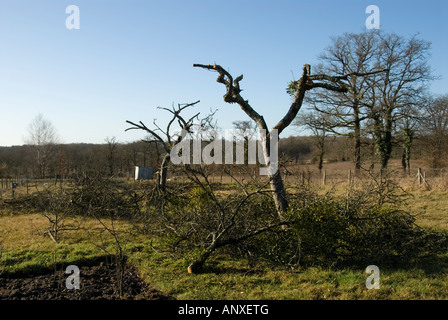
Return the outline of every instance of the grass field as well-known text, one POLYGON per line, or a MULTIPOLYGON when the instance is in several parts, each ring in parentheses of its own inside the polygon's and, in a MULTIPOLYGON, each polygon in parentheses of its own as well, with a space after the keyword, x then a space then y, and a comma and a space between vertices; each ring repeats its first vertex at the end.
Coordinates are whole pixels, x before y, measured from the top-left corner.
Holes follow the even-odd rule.
MULTIPOLYGON (((339 268, 312 266, 288 269, 260 264, 254 266, 245 259, 237 259, 223 251, 217 251, 209 260, 203 273, 193 275, 186 272, 187 261, 177 258, 158 244, 158 240, 138 233, 130 233, 122 238, 123 249, 130 263, 137 267, 142 278, 153 287, 178 299, 254 299, 278 300, 283 299, 437 299, 448 299, 448 254, 439 256, 437 260, 420 261, 412 265, 389 267, 378 266, 380 270, 380 289, 368 290, 365 283, 368 275, 364 272, 367 266, 339 268)), ((114 252, 114 239, 106 233, 96 232, 102 228, 97 220, 90 218, 65 218, 64 225, 82 228, 60 232, 60 242, 56 243, 47 235, 48 219, 39 213, 15 212, 4 209, 0 214, 0 244, 2 251, 0 263, 0 273, 8 274, 32 272, 56 264, 68 264, 114 252)), ((415 189, 408 192, 411 196, 405 206, 410 211, 417 214, 417 225, 438 230, 448 230, 448 193, 444 191, 415 189)), ((126 221, 118 221, 114 228, 124 231, 132 228, 126 221)))

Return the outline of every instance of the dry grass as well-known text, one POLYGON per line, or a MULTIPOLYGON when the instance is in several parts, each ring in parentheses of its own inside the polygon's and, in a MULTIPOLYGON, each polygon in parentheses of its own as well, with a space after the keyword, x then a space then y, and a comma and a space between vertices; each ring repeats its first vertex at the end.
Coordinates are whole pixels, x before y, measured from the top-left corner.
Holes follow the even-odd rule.
POLYGON ((448 230, 448 192, 434 190, 428 191, 416 190, 418 191, 410 191, 412 198, 407 203, 404 208, 415 215, 416 215, 416 223, 421 226, 441 230, 448 230))
POLYGON ((45 241, 42 241, 45 228, 47 227, 48 221, 46 218, 39 214, 21 215, 5 215, 0 217, 0 241, 5 248, 13 248, 20 249, 27 248, 31 250, 42 248, 43 244, 45 247, 45 241))
MULTIPOLYGON (((164 253, 154 242, 155 250, 152 246, 152 240, 136 236, 130 245, 128 252, 130 261, 138 267, 142 276, 155 287, 165 291, 180 299, 263 299, 267 300, 292 299, 447 299, 446 274, 440 271, 428 275, 420 269, 400 270, 381 269, 381 289, 370 291, 365 288, 366 276, 363 269, 348 269, 336 270, 314 267, 297 270, 273 269, 261 265, 254 269, 243 259, 236 260, 224 255, 217 256, 209 262, 208 270, 203 274, 193 276, 188 274, 181 260, 173 258, 170 254, 164 253)), ((6 250, 5 257, 9 269, 21 269, 36 265, 49 266, 56 260, 60 262, 69 262, 84 257, 99 255, 102 253, 91 243, 97 239, 89 238, 92 234, 81 231, 65 232, 60 244, 56 244, 42 232, 47 228, 47 220, 39 214, 4 215, 0 216, 0 241, 6 250)), ((85 221, 84 227, 94 229, 101 226, 94 219, 85 221)), ((438 198, 434 192, 431 196, 438 198)), ((125 222, 119 224, 124 226, 125 222)))
MULTIPOLYGON (((247 261, 226 256, 218 256, 209 262, 209 268, 206 273, 194 276, 187 274, 183 262, 174 258, 157 245, 157 240, 135 235, 129 242, 127 254, 148 282, 160 289, 181 299, 385 299, 448 299, 448 287, 447 277, 448 261, 446 256, 435 265, 415 266, 403 269, 381 268, 381 290, 366 290, 365 285, 366 275, 363 268, 338 270, 314 267, 292 271, 259 266, 255 269, 248 265, 247 261)), ((46 233, 49 221, 39 213, 29 213, 13 214, 3 210, 0 214, 0 244, 5 252, 3 258, 9 269, 19 269, 34 265, 48 266, 55 261, 73 261, 79 258, 105 254, 97 247, 103 240, 114 242, 106 232, 102 234, 108 239, 100 239, 98 231, 104 229, 96 219, 68 218, 63 223, 83 228, 61 233, 60 243, 55 244, 46 233)), ((427 178, 433 189, 416 185, 412 177, 403 180, 397 170, 396 180, 411 196, 403 208, 416 215, 419 226, 448 231, 448 191, 442 189, 444 176, 427 178)), ((313 185, 322 193, 333 187, 339 194, 344 195, 347 189, 347 173, 352 163, 326 164, 327 172, 340 170, 339 175, 333 181, 329 178, 327 185, 323 186, 320 179, 313 185)), ((286 177, 287 184, 300 183, 301 175, 286 177)), ((125 230, 130 226, 124 221, 116 221, 116 228, 125 230)), ((216 176, 216 184, 220 179, 216 176)))
MULTIPOLYGON (((0 244, 4 259, 15 262, 9 264, 8 270, 17 270, 30 267, 34 268, 38 266, 47 267, 56 262, 82 260, 106 254, 115 254, 114 239, 110 233, 105 231, 104 224, 110 227, 110 223, 107 219, 100 223, 97 219, 80 217, 64 219, 64 225, 71 230, 60 231, 57 244, 52 240, 48 233, 49 221, 42 215, 37 213, 23 214, 8 214, 4 212, 0 216, 0 244)), ((123 233, 130 228, 129 224, 124 221, 114 221, 114 228, 118 231, 123 233)), ((127 242, 123 240, 123 246, 127 242)))

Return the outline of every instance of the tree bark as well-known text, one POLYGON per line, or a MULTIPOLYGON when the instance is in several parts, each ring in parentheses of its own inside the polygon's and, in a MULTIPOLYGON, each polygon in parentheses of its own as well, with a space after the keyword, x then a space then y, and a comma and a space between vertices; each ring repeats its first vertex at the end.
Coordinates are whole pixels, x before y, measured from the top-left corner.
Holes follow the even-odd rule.
POLYGON ((354 113, 354 141, 354 157, 355 175, 361 168, 361 123, 359 113, 359 109, 358 105, 353 107, 354 113))
POLYGON ((277 171, 274 175, 270 177, 270 186, 273 196, 273 198, 279 218, 282 222, 284 219, 284 213, 287 211, 288 207, 288 201, 286 197, 286 193, 284 185, 279 170, 277 170, 277 171))
POLYGON ((384 154, 382 158, 383 158, 382 169, 387 169, 388 163, 391 157, 392 151, 392 133, 393 121, 392 108, 388 109, 386 115, 385 124, 384 145, 384 154))
POLYGON ((160 169, 159 181, 158 183, 159 187, 163 192, 166 188, 167 175, 169 160, 170 162, 170 153, 166 153, 162 161, 162 163, 160 169))

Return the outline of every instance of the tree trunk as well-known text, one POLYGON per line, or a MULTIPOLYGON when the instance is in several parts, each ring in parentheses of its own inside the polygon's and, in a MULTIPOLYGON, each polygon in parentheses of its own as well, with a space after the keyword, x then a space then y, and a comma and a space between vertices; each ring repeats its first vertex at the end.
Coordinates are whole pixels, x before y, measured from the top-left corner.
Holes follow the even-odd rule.
POLYGON ((164 157, 160 168, 160 172, 158 184, 160 189, 163 190, 165 190, 166 186, 167 174, 168 164, 170 160, 170 155, 168 152, 164 157))
POLYGON ((111 177, 115 176, 114 175, 114 169, 113 160, 114 159, 110 158, 108 159, 109 175, 111 177))
POLYGON ((286 193, 284 185, 279 170, 277 170, 277 171, 274 175, 270 176, 271 181, 270 182, 270 186, 273 196, 274 201, 279 219, 283 222, 284 218, 283 214, 287 211, 288 207, 288 202, 286 198, 286 193))
POLYGON ((354 147, 354 155, 355 175, 361 168, 361 127, 359 114, 359 110, 358 106, 353 107, 354 113, 354 140, 355 138, 354 147))
POLYGON ((387 167, 388 159, 388 155, 386 142, 388 138, 385 138, 386 134, 383 129, 383 124, 380 116, 378 112, 372 115, 372 118, 374 122, 374 130, 375 146, 376 152, 379 158, 380 164, 380 168, 382 169, 386 169, 387 167))
POLYGON ((406 151, 404 147, 403 150, 401 160, 402 169, 404 174, 407 174, 407 168, 406 155, 406 151))
POLYGON ((324 134, 320 136, 318 135, 318 144, 319 154, 318 167, 320 174, 322 171, 323 167, 323 163, 325 152, 325 134, 324 134))
POLYGON ((383 169, 387 169, 388 163, 391 157, 392 149, 392 125, 393 127, 392 113, 391 115, 392 109, 388 108, 385 121, 385 126, 384 143, 383 141, 384 148, 382 158, 381 168, 383 169))
POLYGON ((413 130, 409 128, 405 128, 403 131, 404 140, 403 145, 402 163, 402 167, 404 171, 404 173, 410 175, 410 168, 411 148, 414 134, 413 130))
POLYGON ((198 258, 200 259, 195 260, 189 265, 187 269, 188 273, 192 274, 196 274, 200 272, 203 268, 203 266, 205 262, 213 251, 215 250, 215 247, 211 248, 209 248, 198 258))
POLYGON ((278 170, 278 136, 271 132, 268 136, 261 134, 262 138, 261 139, 264 159, 264 163, 269 166, 270 189, 271 189, 273 198, 278 216, 281 221, 285 220, 283 214, 287 211, 288 207, 288 202, 286 198, 286 191, 280 174, 280 170, 278 170), (276 148, 273 151, 271 147, 271 141, 273 136, 274 138, 274 144, 272 147, 276 148))
POLYGON ((319 173, 321 173, 323 168, 323 159, 324 153, 321 151, 319 154, 318 167, 319 173))

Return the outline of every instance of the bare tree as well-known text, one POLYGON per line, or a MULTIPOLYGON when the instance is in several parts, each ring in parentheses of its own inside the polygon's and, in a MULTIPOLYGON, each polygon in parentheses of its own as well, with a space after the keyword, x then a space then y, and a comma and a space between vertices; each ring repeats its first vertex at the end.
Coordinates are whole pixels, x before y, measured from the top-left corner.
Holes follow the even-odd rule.
POLYGON ((36 160, 39 170, 39 175, 41 179, 45 177, 47 168, 51 158, 54 154, 59 140, 57 132, 52 122, 44 118, 43 114, 39 113, 31 122, 28 127, 28 136, 25 140, 26 143, 31 146, 35 153, 36 160))
MULTIPOLYGON (((159 173, 159 177, 158 184, 161 190, 165 190, 167 178, 168 165, 171 158, 171 151, 175 145, 181 142, 185 137, 178 133, 172 131, 174 127, 172 127, 176 120, 181 130, 187 133, 191 133, 194 125, 194 120, 198 118, 199 114, 198 113, 186 120, 181 116, 181 112, 187 108, 195 105, 201 101, 197 101, 189 104, 178 104, 177 108, 173 106, 172 109, 166 108, 159 108, 172 114, 172 117, 164 130, 158 126, 154 119, 153 123, 156 129, 149 129, 141 120, 138 124, 127 120, 126 122, 133 126, 125 130, 140 129, 146 131, 154 140, 162 145, 165 151, 159 173)), ((200 125, 204 125, 210 121, 213 115, 210 115, 202 120, 200 125)), ((147 142, 153 141, 148 140, 147 142)))
POLYGON ((107 151, 108 149, 107 155, 107 159, 109 176, 113 177, 115 173, 114 168, 115 170, 115 158, 116 148, 118 144, 118 140, 114 137, 106 137, 105 142, 106 140, 107 146, 107 151))
POLYGON ((432 166, 435 168, 441 167, 446 164, 446 160, 448 141, 448 94, 447 94, 434 98, 430 98, 427 104, 424 106, 422 126, 426 134, 423 138, 427 143, 425 144, 432 157, 432 166))
POLYGON ((372 90, 367 77, 359 74, 364 73, 371 76, 372 72, 379 69, 376 65, 375 56, 378 45, 378 40, 375 32, 365 32, 360 34, 348 33, 341 36, 332 38, 331 44, 319 57, 320 63, 317 67, 319 72, 341 75, 348 73, 355 73, 347 83, 347 91, 329 95, 327 91, 323 90, 316 90, 307 97, 306 102, 312 106, 316 111, 331 118, 331 122, 327 121, 327 130, 337 135, 347 136, 353 139, 354 167, 357 172, 361 167, 362 127, 363 121, 368 118, 368 112, 365 110, 364 103, 369 91, 372 90))
POLYGON ((420 109, 416 107, 410 107, 402 110, 401 115, 397 121, 396 128, 397 126, 397 132, 399 142, 402 148, 402 160, 401 158, 402 168, 404 173, 410 175, 410 168, 411 150, 415 139, 416 133, 421 126, 422 120, 422 113, 420 109))
POLYGON ((256 124, 254 122, 245 120, 247 121, 239 120, 241 121, 236 121, 232 122, 232 123, 237 131, 236 133, 239 137, 243 139, 244 143, 244 164, 248 164, 249 155, 248 157, 249 141, 251 141, 254 137, 256 128, 256 124))
POLYGON ((435 79, 428 64, 430 47, 429 42, 412 37, 408 39, 395 34, 386 34, 378 33, 379 40, 376 57, 377 66, 386 70, 385 72, 366 79, 373 90, 369 91, 371 95, 370 100, 367 104, 369 111, 369 116, 373 121, 373 134, 382 170, 386 168, 391 157, 393 142, 393 135, 397 121, 411 113, 410 109, 421 104, 429 81, 435 79))
MULTIPOLYGON (((240 81, 243 79, 243 74, 234 79, 225 69, 218 65, 212 65, 194 64, 193 67, 197 67, 218 72, 217 82, 226 86, 226 92, 223 98, 226 103, 237 103, 241 108, 257 125, 260 131, 261 141, 265 163, 270 165, 271 146, 270 141, 271 135, 276 134, 280 135, 293 121, 301 108, 306 92, 312 89, 321 88, 331 91, 340 93, 347 92, 350 88, 349 84, 352 77, 364 76, 357 71, 337 76, 331 76, 324 74, 311 75, 311 68, 309 64, 304 65, 300 79, 290 84, 290 89, 293 94, 292 102, 288 110, 281 120, 276 125, 269 129, 264 117, 257 112, 241 95, 240 81), (263 129, 266 134, 262 134, 263 129)), ((273 170, 269 172, 271 190, 278 214, 280 220, 284 220, 283 214, 288 210, 288 203, 285 188, 279 170, 273 170)))
POLYGON ((292 124, 298 127, 303 128, 310 129, 314 136, 315 144, 317 148, 318 156, 318 168, 320 172, 323 168, 323 163, 325 152, 325 142, 329 132, 329 122, 328 120, 329 116, 327 115, 314 112, 301 113, 302 114, 296 118, 296 121, 292 124))
POLYGON ((189 185, 178 185, 174 186, 176 192, 169 193, 166 197, 153 200, 161 201, 154 214, 148 215, 156 221, 150 223, 160 224, 163 231, 153 230, 165 234, 169 234, 173 247, 179 250, 186 245, 191 249, 189 257, 191 262, 187 269, 189 273, 197 273, 201 271, 206 260, 212 255, 214 251, 226 246, 240 245, 245 241, 264 233, 273 232, 293 222, 288 219, 279 222, 270 192, 266 187, 270 182, 265 180, 261 181, 255 177, 247 184, 242 181, 248 166, 239 166, 235 168, 238 172, 234 175, 229 165, 224 165, 224 171, 238 186, 236 192, 223 192, 216 189, 216 185, 211 181, 210 168, 209 164, 203 162, 199 164, 186 164, 183 168, 187 177, 193 182, 194 188, 189 185))
MULTIPOLYGON (((428 65, 430 44, 415 37, 409 39, 393 34, 388 34, 378 31, 368 31, 359 34, 349 33, 332 39, 332 43, 319 58, 322 63, 317 67, 322 73, 343 74, 349 72, 366 73, 370 76, 355 76, 350 79, 348 91, 340 94, 328 95, 326 91, 316 91, 306 99, 318 112, 325 114, 332 115, 334 120, 332 130, 335 134, 348 135, 354 139, 355 170, 359 170, 361 166, 361 140, 363 131, 373 136, 376 152, 379 158, 382 170, 387 167, 392 152, 393 138, 397 123, 402 118, 410 114, 409 109, 419 104, 427 83, 434 78, 428 65), (384 72, 371 73, 376 70, 383 70, 384 72)), ((409 144, 409 135, 405 136, 409 144)), ((409 130, 403 134, 411 134, 409 130)))

